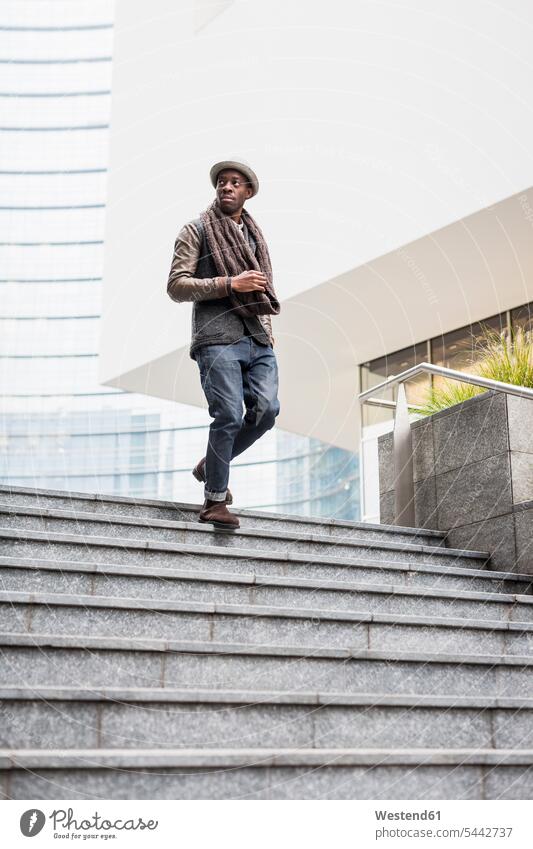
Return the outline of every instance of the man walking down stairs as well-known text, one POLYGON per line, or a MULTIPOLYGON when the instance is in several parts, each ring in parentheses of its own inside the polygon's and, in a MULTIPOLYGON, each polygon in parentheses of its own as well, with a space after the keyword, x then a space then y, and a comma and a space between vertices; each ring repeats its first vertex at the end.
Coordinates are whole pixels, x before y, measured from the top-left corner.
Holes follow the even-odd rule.
POLYGON ((449 549, 442 534, 432 531, 236 510, 246 526, 230 533, 197 522, 199 507, 115 497, 0 487, 1 653, 0 793, 6 799, 147 798, 176 799, 533 799, 533 577, 491 570, 487 553, 449 549))

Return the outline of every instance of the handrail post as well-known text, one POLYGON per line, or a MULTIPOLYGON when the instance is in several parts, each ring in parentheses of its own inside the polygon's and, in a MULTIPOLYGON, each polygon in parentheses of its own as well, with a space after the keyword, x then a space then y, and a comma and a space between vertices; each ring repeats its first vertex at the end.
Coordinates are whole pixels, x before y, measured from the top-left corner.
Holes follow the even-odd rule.
POLYGON ((399 383, 398 394, 394 423, 393 440, 393 450, 395 477, 395 503, 394 520, 395 524, 411 527, 415 527, 414 488, 412 439, 408 408, 404 383, 399 383))
POLYGON ((366 504, 365 489, 366 477, 364 459, 363 421, 363 412, 362 405, 360 405, 360 429, 359 452, 359 489, 360 503, 359 507, 361 520, 365 522, 366 512, 366 504))

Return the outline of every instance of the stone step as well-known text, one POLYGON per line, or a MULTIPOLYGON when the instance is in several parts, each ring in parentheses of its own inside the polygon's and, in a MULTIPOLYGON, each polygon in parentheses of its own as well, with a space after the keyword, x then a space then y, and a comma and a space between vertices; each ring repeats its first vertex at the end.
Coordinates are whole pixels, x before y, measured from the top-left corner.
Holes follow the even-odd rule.
MULTIPOLYGON (((393 562, 389 561, 371 562, 362 559, 340 558, 321 555, 290 554, 287 558, 279 552, 268 552, 263 555, 255 549, 234 549, 226 551, 215 546, 201 548, 182 545, 179 559, 157 558, 148 550, 145 564, 132 565, 127 552, 123 553, 122 561, 110 562, 89 559, 81 554, 74 560, 27 556, 0 556, 0 568, 19 567, 33 570, 36 590, 44 578, 40 574, 49 571, 78 572, 87 574, 102 573, 115 575, 131 573, 148 577, 160 577, 217 576, 221 575, 242 576, 249 580, 271 578, 301 578, 305 580, 356 582, 371 584, 389 583, 409 587, 437 587, 478 592, 500 592, 532 595, 533 576, 502 572, 479 568, 442 566, 434 564, 393 562)), ((86 581, 79 577, 80 587, 85 586, 86 581)))
MULTIPOLYGON (((104 515, 35 507, 14 508, 0 506, 0 529, 12 528, 22 533, 26 531, 39 531, 51 534, 75 534, 85 537, 116 537, 121 539, 190 544, 200 546, 214 544, 226 547, 240 547, 257 548, 264 552, 269 550, 278 551, 323 552, 327 554, 346 555, 354 552, 363 552, 379 556, 382 551, 418 557, 423 554, 429 559, 436 555, 442 557, 448 564, 453 564, 459 556, 465 554, 464 550, 452 549, 426 541, 420 542, 398 540, 394 534, 374 538, 363 529, 347 530, 345 535, 333 537, 318 531, 310 533, 280 529, 249 528, 245 526, 233 531, 214 528, 211 524, 195 522, 158 520, 141 517, 126 517, 118 515, 104 515)), ((481 552, 469 552, 465 555, 486 562, 488 554, 481 552)))
POLYGON ((98 798, 121 799, 407 799, 522 799, 533 797, 533 751, 526 749, 351 749, 196 749, 120 750, 112 749, 0 750, 0 786, 3 797, 11 799, 77 799, 98 798))
MULTIPOLYGON (((350 542, 340 545, 335 542, 305 541, 301 539, 289 540, 273 536, 263 549, 266 537, 256 536, 263 531, 241 533, 214 530, 208 525, 189 526, 180 534, 182 538, 172 542, 156 539, 98 536, 95 532, 99 522, 90 527, 93 533, 80 533, 80 524, 76 525, 76 533, 31 530, 26 528, 0 528, 0 556, 35 557, 76 560, 83 556, 95 562, 123 562, 126 554, 128 563, 138 565, 153 562, 172 562, 195 559, 195 569, 212 556, 206 553, 211 546, 230 553, 250 546, 256 556, 265 557, 277 552, 285 562, 294 554, 299 554, 342 557, 359 563, 388 561, 404 563, 420 563, 442 567, 471 567, 481 569, 487 561, 488 553, 380 541, 350 542)), ((111 532, 108 526, 104 531, 111 532)))
POLYGON ((401 694, 512 697, 533 698, 533 658, 524 656, 400 651, 397 647, 382 651, 350 648, 280 646, 171 640, 89 636, 85 634, 61 635, 33 633, 0 633, 0 681, 13 687, 28 686, 154 687, 268 690, 273 688, 293 692, 301 690, 332 690, 348 693, 401 694))
POLYGON ((237 510, 242 527, 234 533, 197 522, 199 505, 0 487, 0 748, 0 794, 7 798, 58 798, 62 787, 70 798, 344 798, 389 798, 504 798, 533 791, 533 577, 490 571, 488 553, 447 548, 443 533, 237 510))
POLYGON ((96 636, 139 636, 222 642, 236 641, 282 645, 349 647, 356 649, 393 649, 401 645, 404 649, 424 651, 429 648, 437 652, 449 651, 486 654, 529 655, 533 653, 533 623, 456 617, 421 616, 409 614, 303 608, 202 602, 157 600, 138 598, 113 598, 98 596, 1 591, 0 596, 0 622, 2 630, 14 632, 50 632, 56 634, 88 634, 96 636))
POLYGON ((533 622, 533 595, 449 589, 442 587, 410 587, 400 584, 370 583, 231 573, 197 573, 178 569, 110 565, 105 569, 93 566, 91 570, 81 570, 77 564, 55 563, 44 569, 40 567, 28 568, 23 560, 7 566, 0 565, 0 588, 5 591, 59 593, 126 598, 135 598, 239 604, 346 610, 363 610, 368 612, 447 616, 483 619, 533 622))
MULTIPOLYGON (((138 517, 108 516, 70 511, 26 507, 25 508, 0 507, 0 529, 15 529, 21 536, 27 531, 39 531, 48 534, 73 534, 85 537, 116 537, 121 539, 189 544, 195 546, 214 544, 228 548, 235 547, 257 548, 263 551, 278 551, 323 552, 327 554, 345 555, 359 552, 376 557, 383 551, 397 555, 405 552, 406 557, 418 557, 424 553, 429 560, 436 553, 451 565, 464 550, 447 549, 443 545, 433 546, 426 542, 422 544, 411 541, 403 541, 390 534, 385 538, 373 538, 363 530, 354 530, 343 536, 332 537, 328 534, 281 530, 243 527, 235 531, 216 529, 210 524, 196 522, 155 520, 138 517)), ((474 559, 487 560, 488 555, 481 552, 473 552, 474 559)))
MULTIPOLYGON (((103 494, 91 494, 4 486, 0 487, 0 504, 17 509, 24 507, 44 509, 62 509, 84 513, 97 513, 105 518, 107 514, 116 516, 145 518, 149 520, 197 522, 201 504, 193 504, 123 497, 103 494)), ((428 542, 432 545, 444 545, 445 534, 441 531, 376 524, 361 522, 240 509, 231 507, 231 511, 241 518, 248 528, 326 534, 333 537, 350 535, 356 531, 370 538, 428 542)), ((204 499, 199 485, 199 502, 204 499)))
POLYGON ((0 688, 0 698, 4 718, 0 726, 0 749, 55 748, 59 739, 64 748, 88 749, 157 748, 320 748, 335 749, 400 747, 431 748, 531 749, 533 745, 533 699, 447 696, 408 696, 317 692, 279 693, 275 691, 121 688, 94 690, 83 688, 0 688))

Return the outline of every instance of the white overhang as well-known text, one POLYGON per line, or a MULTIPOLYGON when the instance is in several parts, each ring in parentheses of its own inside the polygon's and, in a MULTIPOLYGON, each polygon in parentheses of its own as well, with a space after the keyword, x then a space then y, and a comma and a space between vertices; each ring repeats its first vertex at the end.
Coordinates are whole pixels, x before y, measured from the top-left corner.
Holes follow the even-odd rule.
POLYGON ((104 304, 100 373, 105 384, 204 407, 196 365, 188 356, 191 305, 171 302, 165 289, 176 231, 209 203, 213 195, 207 176, 211 162, 239 153, 253 163, 261 182, 260 194, 247 205, 268 235, 282 312, 273 322, 281 379, 279 427, 354 450, 358 441, 358 364, 533 299, 533 162, 527 143, 533 124, 528 80, 522 69, 530 48, 519 19, 480 2, 452 11, 441 1, 411 9, 341 0, 328 4, 328 18, 323 3, 234 2, 194 36, 193 23, 170 2, 159 2, 156 17, 139 0, 129 0, 117 9, 109 197, 104 275, 104 304), (284 26, 270 26, 278 5, 284 26))

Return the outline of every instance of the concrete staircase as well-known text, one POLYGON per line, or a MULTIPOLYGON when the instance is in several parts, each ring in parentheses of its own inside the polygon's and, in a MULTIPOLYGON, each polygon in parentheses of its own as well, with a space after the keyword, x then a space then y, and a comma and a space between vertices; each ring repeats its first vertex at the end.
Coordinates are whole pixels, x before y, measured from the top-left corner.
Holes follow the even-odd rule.
POLYGON ((439 532, 240 511, 241 530, 226 533, 197 523, 198 506, 0 486, 0 796, 13 799, 140 798, 303 798, 456 799, 533 798, 533 577, 492 571, 486 553, 450 549, 439 532))

